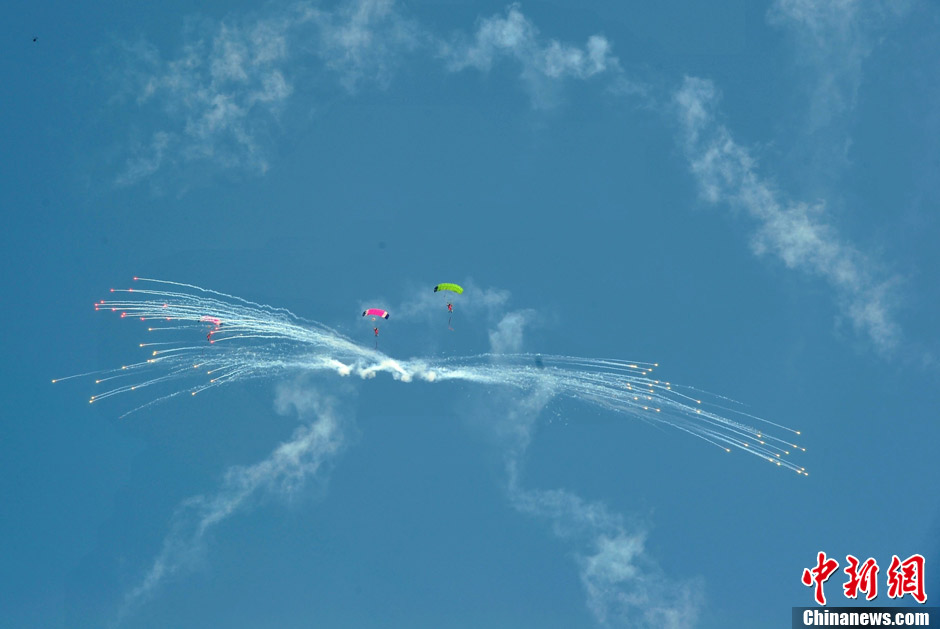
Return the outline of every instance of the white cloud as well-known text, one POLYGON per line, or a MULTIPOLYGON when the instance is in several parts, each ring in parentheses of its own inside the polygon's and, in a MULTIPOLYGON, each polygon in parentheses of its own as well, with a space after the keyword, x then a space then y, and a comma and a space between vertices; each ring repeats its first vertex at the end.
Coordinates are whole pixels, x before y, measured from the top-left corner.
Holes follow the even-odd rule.
POLYGON ((288 57, 288 38, 292 30, 305 23, 305 14, 291 11, 284 14, 250 23, 245 21, 223 22, 215 26, 204 22, 191 25, 187 33, 196 35, 175 58, 164 62, 152 46, 143 45, 135 47, 139 66, 133 74, 137 84, 137 102, 142 108, 152 104, 164 113, 166 128, 154 132, 151 147, 129 161, 116 183, 120 185, 132 184, 156 172, 164 163, 169 138, 183 165, 196 161, 209 160, 220 165, 262 173, 268 169, 268 157, 260 139, 277 120, 294 87, 285 74, 288 57))
POLYGON ((523 333, 526 325, 535 317, 536 311, 529 309, 506 313, 498 323, 495 330, 489 332, 490 345, 492 353, 513 353, 520 352, 522 348, 523 333))
POLYGON ((847 0, 776 0, 768 12, 768 21, 787 30, 793 37, 798 63, 812 68, 816 72, 813 103, 814 123, 825 124, 829 119, 854 107, 862 76, 862 65, 878 44, 880 33, 909 11, 912 3, 908 0, 873 1, 847 0))
MULTIPOLYGON (((503 450, 507 479, 507 496, 512 507, 520 513, 547 521, 556 536, 571 543, 581 582, 585 592, 587 608, 600 625, 676 629, 693 626, 703 599, 701 582, 695 581, 684 583, 668 579, 644 550, 645 532, 638 528, 631 530, 620 515, 612 513, 603 502, 586 500, 565 489, 543 490, 528 489, 522 486, 521 477, 526 452, 534 437, 538 417, 555 395, 549 382, 521 397, 517 394, 489 396, 482 420, 503 450)), ((495 339, 493 351, 518 351, 523 341, 525 312, 510 312, 503 315, 490 337, 495 339)))
POLYGON ((273 11, 266 17, 191 22, 185 33, 187 42, 175 57, 164 61, 156 48, 144 42, 125 48, 138 65, 131 73, 136 101, 143 108, 153 105, 166 117, 161 129, 154 131, 148 145, 138 147, 114 182, 118 185, 132 185, 171 164, 181 168, 196 162, 261 174, 269 170, 269 136, 276 135, 277 125, 298 84, 314 81, 311 70, 322 66, 334 72, 342 86, 352 93, 367 81, 386 88, 405 54, 417 51, 442 58, 451 71, 472 67, 486 72, 500 56, 513 59, 522 66, 521 75, 536 107, 550 107, 555 94, 552 84, 567 78, 585 79, 620 67, 607 39, 600 35, 591 35, 583 47, 540 38, 534 25, 512 4, 505 15, 484 19, 470 44, 459 36, 449 40, 439 38, 402 14, 394 0, 352 0, 326 11, 303 1, 273 11))
POLYGON ((645 532, 641 529, 629 530, 622 516, 612 513, 604 503, 587 501, 565 489, 545 490, 524 489, 520 484, 521 461, 532 435, 535 419, 539 411, 550 399, 548 392, 538 392, 508 412, 502 432, 507 453, 508 496, 513 507, 521 513, 547 520, 556 536, 573 543, 575 560, 579 569, 579 576, 587 597, 586 604, 596 621, 604 626, 642 627, 676 629, 694 626, 703 598, 700 581, 679 582, 668 579, 645 551, 645 532))
POLYGON ((854 107, 861 78, 862 63, 871 51, 872 45, 861 18, 862 8, 857 0, 777 0, 768 12, 769 22, 785 27, 794 36, 798 63, 812 67, 815 74, 810 103, 810 128, 816 128, 829 124, 832 118, 841 116, 854 107))
POLYGON ((335 12, 316 12, 316 20, 319 30, 318 54, 328 67, 339 73, 342 84, 351 92, 364 79, 372 80, 383 86, 387 85, 402 53, 413 50, 419 46, 424 35, 416 23, 403 17, 398 11, 393 0, 360 0, 340 6, 335 12))
POLYGON ((283 385, 277 390, 276 409, 283 414, 295 412, 302 417, 314 416, 313 422, 297 427, 290 440, 279 445, 267 459, 249 466, 233 466, 226 471, 220 489, 213 495, 198 495, 185 500, 177 509, 169 532, 164 540, 161 550, 140 584, 127 593, 119 617, 123 617, 149 598, 162 582, 180 571, 191 567, 204 551, 204 537, 209 530, 235 513, 251 507, 253 502, 267 495, 291 496, 325 468, 342 449, 345 441, 342 423, 333 399, 305 387, 283 385))
POLYGON ((457 40, 440 43, 440 53, 451 71, 459 71, 470 67, 487 72, 501 56, 511 59, 521 66, 521 76, 536 106, 544 107, 551 104, 553 95, 551 85, 554 80, 569 78, 585 79, 609 70, 619 70, 618 60, 611 53, 611 45, 603 35, 591 35, 583 48, 551 40, 545 42, 540 39, 538 29, 521 12, 517 3, 509 6, 505 16, 496 15, 481 21, 471 42, 457 40))
POLYGON ((394 314, 397 320, 410 320, 421 319, 430 320, 439 319, 441 310, 449 299, 454 305, 456 310, 461 313, 484 316, 489 319, 494 319, 501 314, 510 297, 509 291, 496 288, 483 288, 475 284, 474 280, 466 279, 459 283, 466 290, 461 294, 433 292, 432 287, 420 286, 412 289, 409 297, 395 307, 394 314))
POLYGON ((751 245, 757 254, 773 253, 787 266, 825 279, 835 291, 843 310, 857 329, 867 335, 879 351, 888 352, 896 346, 900 336, 900 328, 894 319, 892 293, 894 280, 880 277, 873 262, 839 235, 836 229, 826 222, 824 203, 809 204, 787 200, 768 182, 759 176, 756 162, 747 149, 736 143, 727 128, 716 121, 714 111, 719 96, 711 81, 687 77, 675 96, 678 116, 682 126, 684 147, 703 197, 711 203, 725 203, 743 211, 758 223, 758 230, 751 245))
POLYGON ((124 172, 117 177, 115 183, 120 186, 132 184, 151 175, 160 169, 167 151, 173 138, 168 132, 158 131, 153 134, 150 144, 146 146, 138 146, 133 157, 128 159, 124 172))
POLYGON ((600 623, 636 627, 652 627, 668 629, 680 629, 694 626, 704 597, 700 580, 678 583, 667 581, 660 571, 645 554, 643 534, 629 534, 623 530, 618 530, 613 535, 597 534, 593 542, 593 553, 580 556, 581 580, 588 594, 588 605, 595 617, 600 623))
POLYGON ((448 302, 453 303, 455 316, 481 319, 491 322, 492 326, 488 331, 490 351, 497 354, 519 352, 522 348, 523 333, 527 325, 538 318, 535 311, 531 309, 524 309, 506 312, 511 295, 509 291, 497 288, 483 288, 476 285, 472 280, 467 279, 460 282, 465 291, 460 295, 448 292, 434 292, 426 287, 419 287, 413 290, 411 296, 394 308, 393 315, 397 321, 418 320, 429 322, 439 322, 446 313, 444 309, 448 302))

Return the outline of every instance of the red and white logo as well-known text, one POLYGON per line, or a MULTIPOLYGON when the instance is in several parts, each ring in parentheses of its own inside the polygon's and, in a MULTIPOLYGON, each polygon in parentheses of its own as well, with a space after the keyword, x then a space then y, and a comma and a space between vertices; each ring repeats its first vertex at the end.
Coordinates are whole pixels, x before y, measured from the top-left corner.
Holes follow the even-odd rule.
MULTIPOLYGON (((886 573, 887 587, 887 597, 899 600, 909 593, 919 604, 924 604, 927 599, 924 580, 925 560, 919 553, 902 560, 895 554, 886 573)), ((846 555, 847 566, 842 571, 849 577, 843 585, 843 592, 847 599, 857 599, 860 593, 865 595, 865 600, 874 600, 878 595, 878 562, 872 557, 862 562, 853 555, 846 555)), ((839 565, 838 561, 827 556, 825 552, 821 551, 817 554, 816 566, 804 569, 801 580, 804 585, 814 588, 814 597, 817 604, 827 605, 824 589, 825 583, 837 572, 839 565)))

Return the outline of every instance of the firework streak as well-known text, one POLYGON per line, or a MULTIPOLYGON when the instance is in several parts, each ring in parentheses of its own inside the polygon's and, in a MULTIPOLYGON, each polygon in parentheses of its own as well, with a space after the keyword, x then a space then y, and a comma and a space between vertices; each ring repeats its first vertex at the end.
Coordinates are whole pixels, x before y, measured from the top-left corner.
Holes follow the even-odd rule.
POLYGON ((324 325, 299 318, 286 309, 275 308, 188 284, 135 277, 135 288, 111 289, 117 299, 97 301, 94 308, 145 321, 153 341, 139 344, 149 352, 147 359, 113 369, 75 375, 52 381, 95 376, 95 383, 106 388, 90 398, 90 403, 152 387, 159 393, 125 415, 182 394, 196 395, 211 388, 255 378, 270 378, 290 373, 323 371, 369 378, 385 372, 396 380, 436 382, 458 380, 566 397, 653 423, 671 426, 730 452, 734 447, 806 476, 806 470, 786 458, 791 452, 806 449, 727 416, 740 416, 798 436, 799 431, 712 403, 703 403, 703 392, 660 380, 652 375, 657 363, 530 354, 488 354, 470 357, 397 360, 377 350, 359 344, 324 325))

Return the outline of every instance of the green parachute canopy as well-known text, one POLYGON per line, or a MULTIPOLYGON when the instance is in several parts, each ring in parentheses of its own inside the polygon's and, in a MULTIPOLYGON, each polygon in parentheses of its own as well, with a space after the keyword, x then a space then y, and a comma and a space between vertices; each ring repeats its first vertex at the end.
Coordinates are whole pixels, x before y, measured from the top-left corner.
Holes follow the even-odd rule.
POLYGON ((442 283, 434 287, 434 292, 445 291, 450 291, 458 294, 462 294, 464 289, 460 285, 452 283, 442 283))

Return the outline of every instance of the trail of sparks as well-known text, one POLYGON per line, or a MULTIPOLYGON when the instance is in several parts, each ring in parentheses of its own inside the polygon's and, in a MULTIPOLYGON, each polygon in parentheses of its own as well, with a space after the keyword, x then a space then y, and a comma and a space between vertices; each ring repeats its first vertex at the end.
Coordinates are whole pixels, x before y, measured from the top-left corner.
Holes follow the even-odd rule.
POLYGON ((136 278, 135 288, 111 289, 116 298, 95 303, 95 310, 109 311, 148 322, 148 332, 176 331, 177 342, 164 333, 156 342, 139 344, 151 354, 145 360, 114 369, 83 373, 54 380, 94 376, 96 384, 130 378, 90 397, 89 403, 171 381, 177 388, 171 392, 156 396, 123 416, 181 394, 195 395, 215 387, 255 378, 268 378, 292 372, 332 371, 342 376, 355 375, 367 379, 386 372, 396 380, 436 382, 455 380, 532 390, 538 387, 560 397, 567 397, 657 424, 668 425, 730 452, 736 448, 806 476, 808 472, 785 457, 806 448, 719 413, 723 410, 799 436, 799 431, 715 404, 702 401, 708 394, 653 377, 657 363, 530 354, 487 354, 469 357, 397 360, 373 348, 362 346, 327 326, 300 318, 290 312, 192 285, 156 279, 136 278))

